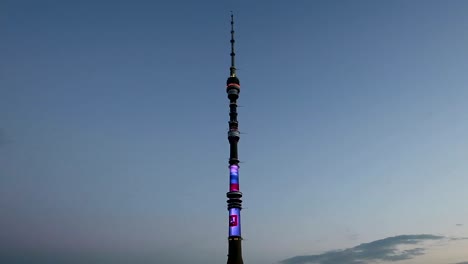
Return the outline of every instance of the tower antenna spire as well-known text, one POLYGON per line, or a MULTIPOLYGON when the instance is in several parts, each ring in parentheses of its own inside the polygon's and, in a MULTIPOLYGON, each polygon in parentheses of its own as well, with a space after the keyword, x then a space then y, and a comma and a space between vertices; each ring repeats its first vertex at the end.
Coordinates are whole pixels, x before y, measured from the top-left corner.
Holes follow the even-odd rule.
POLYGON ((231 41, 230 39, 231 47, 231 52, 230 54, 231 58, 230 77, 236 77, 235 57, 234 43, 235 43, 234 35, 235 31, 234 30, 234 16, 232 10, 231 13, 231 41))

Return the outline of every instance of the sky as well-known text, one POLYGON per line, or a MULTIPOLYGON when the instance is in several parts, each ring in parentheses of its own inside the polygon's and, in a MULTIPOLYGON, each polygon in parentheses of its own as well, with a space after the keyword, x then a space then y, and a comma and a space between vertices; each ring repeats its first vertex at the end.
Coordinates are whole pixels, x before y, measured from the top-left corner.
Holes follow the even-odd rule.
POLYGON ((468 1, 343 1, 116 1, 2 0, 0 8, 0 263, 19 263, 143 263, 223 263, 227 258, 228 215, 225 195, 229 186, 227 125, 229 108, 224 84, 229 73, 230 10, 235 13, 237 68, 242 88, 239 100, 239 127, 242 133, 239 144, 240 184, 244 202, 242 214, 243 257, 245 263, 268 264, 404 263, 411 264, 451 264, 468 262, 468 191, 468 136, 468 88, 468 1))

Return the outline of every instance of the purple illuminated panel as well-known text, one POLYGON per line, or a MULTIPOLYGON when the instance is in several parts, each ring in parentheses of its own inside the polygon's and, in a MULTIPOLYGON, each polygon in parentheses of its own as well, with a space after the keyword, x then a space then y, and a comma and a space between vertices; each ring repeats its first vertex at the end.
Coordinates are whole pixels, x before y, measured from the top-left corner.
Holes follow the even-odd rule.
POLYGON ((239 167, 236 165, 231 165, 230 168, 230 191, 239 191, 239 176, 238 171, 239 167))
POLYGON ((241 232, 240 215, 240 209, 238 208, 231 208, 229 211, 229 236, 241 236, 241 232))

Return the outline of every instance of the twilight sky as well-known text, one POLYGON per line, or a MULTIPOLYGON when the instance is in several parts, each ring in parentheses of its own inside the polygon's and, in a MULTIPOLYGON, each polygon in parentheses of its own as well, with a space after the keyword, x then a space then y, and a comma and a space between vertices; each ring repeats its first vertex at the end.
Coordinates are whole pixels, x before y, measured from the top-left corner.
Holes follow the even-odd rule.
POLYGON ((0 263, 111 263, 212 264, 226 262, 228 222, 225 193, 228 189, 228 100, 224 89, 229 70, 229 10, 236 14, 237 59, 242 89, 239 101, 239 120, 242 136, 239 145, 241 188, 246 209, 242 210, 244 263, 262 264, 302 264, 373 263, 450 264, 468 261, 468 161, 468 1, 214 1, 64 1, 2 0, 0 10, 0 263))

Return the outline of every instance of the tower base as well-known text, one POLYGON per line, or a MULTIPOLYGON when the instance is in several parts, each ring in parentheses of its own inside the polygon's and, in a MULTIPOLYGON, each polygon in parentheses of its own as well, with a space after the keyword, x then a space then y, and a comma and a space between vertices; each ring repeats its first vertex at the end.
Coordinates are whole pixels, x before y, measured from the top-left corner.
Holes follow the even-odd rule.
POLYGON ((241 247, 242 238, 240 237, 230 237, 228 238, 229 242, 228 257, 227 264, 243 264, 242 253, 242 245, 241 247))

